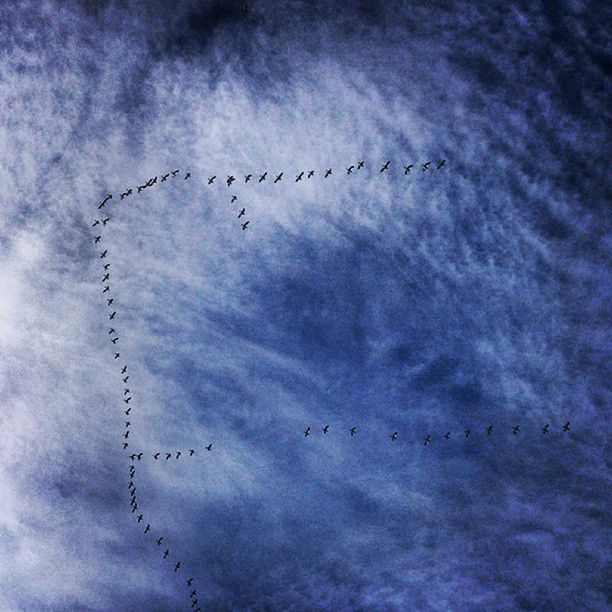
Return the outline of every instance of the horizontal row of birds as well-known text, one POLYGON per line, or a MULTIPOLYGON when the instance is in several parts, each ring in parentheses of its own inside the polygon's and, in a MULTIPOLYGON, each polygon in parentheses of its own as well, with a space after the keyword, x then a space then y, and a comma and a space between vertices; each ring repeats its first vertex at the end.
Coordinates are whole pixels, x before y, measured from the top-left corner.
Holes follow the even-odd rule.
MULTIPOLYGON (((104 249, 100 252, 103 274, 101 278, 102 290, 108 310, 108 319, 111 323, 106 336, 113 347, 112 359, 114 363, 122 357, 121 352, 115 349, 121 341, 121 337, 115 327, 118 314, 114 308, 115 296, 111 289, 111 266, 108 249, 104 249)), ((137 489, 135 482, 136 478, 136 469, 135 462, 142 460, 143 452, 127 454, 128 450, 132 424, 130 420, 126 420, 121 442, 128 459, 130 460, 128 489, 130 494, 129 506, 132 514, 136 519, 137 524, 144 523, 145 515, 139 509, 137 489)), ((121 399, 125 406, 123 411, 125 416, 129 416, 132 410, 133 393, 130 387, 130 375, 128 371, 128 363, 122 361, 119 369, 120 379, 121 399)), ((98 228, 100 233, 94 237, 94 244, 100 244, 103 239, 103 232, 112 218, 107 216, 94 220, 93 227, 98 228)), ((191 607, 194 612, 199 612, 200 608, 198 604, 197 592, 193 585, 194 578, 190 577, 185 581, 190 592, 191 607)), ((176 573, 183 569, 180 559, 174 559, 169 566, 176 573)), ((138 187, 138 193, 149 187, 153 186, 157 181, 157 176, 138 187)), ((173 456, 177 459, 184 454, 180 451, 173 453, 165 453, 166 462, 173 456)), ((165 546, 160 558, 164 561, 170 557, 170 549, 165 546)), ((178 170, 161 176, 162 182, 178 175, 178 170)), ((158 534, 154 540, 158 547, 162 547, 164 536, 158 534)), ((143 532, 145 536, 153 531, 150 523, 146 523, 143 532)), ((113 195, 109 195, 102 203, 98 204, 98 209, 104 208, 113 195)), ((196 454, 196 449, 190 449, 184 453, 188 458, 196 454)), ((121 194, 121 199, 131 196, 132 190, 130 189, 121 194)), ((154 459, 159 459, 162 453, 158 452, 153 454, 154 459)), ((212 451, 212 443, 205 447, 208 451, 212 451)), ((186 172, 185 179, 189 178, 190 174, 186 172)))
MULTIPOLYGON (((194 456, 196 453, 196 449, 190 449, 184 452, 179 450, 170 452, 164 451, 165 452, 159 451, 151 454, 152 458, 156 460, 160 459, 160 457, 165 456, 166 461, 170 459, 174 456, 175 459, 179 459, 181 456, 190 457, 194 456)), ((135 460, 140 461, 145 454, 141 452, 139 453, 133 453, 128 456, 133 461, 135 460)), ((208 452, 212 451, 213 445, 211 443, 204 447, 208 452)), ((126 426, 130 423, 126 422, 126 426)))
MULTIPOLYGON (((550 432, 550 424, 546 422, 541 428, 541 433, 544 435, 550 432)), ((431 443, 433 439, 432 435, 429 434, 423 437, 423 444, 427 445, 431 443)), ((346 430, 346 432, 352 437, 356 435, 358 431, 356 426, 346 430)), ((511 430, 513 435, 518 435, 521 431, 520 425, 514 425, 511 430)), ((388 436, 393 443, 398 439, 398 432, 396 430, 388 436)), ((308 426, 303 431, 304 437, 309 437, 312 433, 312 427, 308 426)), ((469 438, 473 433, 472 429, 467 428, 462 432, 465 438, 469 438)), ((486 435, 489 436, 493 434, 494 430, 493 425, 490 425, 485 428, 486 435)), ((563 432, 568 432, 570 429, 570 421, 568 421, 563 424, 562 429, 563 432)), ((448 441, 452 435, 452 431, 448 431, 440 437, 448 441)), ((321 428, 322 434, 327 434, 330 429, 330 425, 326 425, 321 428)))

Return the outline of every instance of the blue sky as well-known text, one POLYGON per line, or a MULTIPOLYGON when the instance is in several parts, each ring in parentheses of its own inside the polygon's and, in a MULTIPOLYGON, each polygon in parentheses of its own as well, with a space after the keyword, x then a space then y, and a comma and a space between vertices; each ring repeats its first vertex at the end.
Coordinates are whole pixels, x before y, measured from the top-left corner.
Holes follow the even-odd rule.
POLYGON ((246 19, 238 2, 61 2, 4 4, 1 10, 0 149, 0 610, 183 610, 191 606, 184 579, 192 575, 203 610, 602 610, 610 605, 608 457, 610 250, 607 105, 609 8, 598 2, 250 3, 246 19), (123 386, 109 339, 99 246, 93 243, 96 204, 112 192, 101 245, 108 250, 120 351, 129 368, 133 412, 125 418, 123 386), (120 446, 129 417, 131 449, 145 452, 135 479, 144 523, 129 511, 129 461, 120 446), (155 462, 151 452, 196 448, 195 456, 155 462), (136 186, 176 168, 180 175, 136 194, 136 186), (442 158, 447 166, 422 172, 417 164, 442 158), (268 181, 244 183, 244 175, 266 172, 268 181), (236 215, 244 206, 250 225, 242 232, 236 215), (362 158, 366 167, 347 176, 346 168, 362 158), (315 177, 295 183, 297 173, 313 168, 315 177), (222 181, 229 173, 239 178, 229 189, 222 181))

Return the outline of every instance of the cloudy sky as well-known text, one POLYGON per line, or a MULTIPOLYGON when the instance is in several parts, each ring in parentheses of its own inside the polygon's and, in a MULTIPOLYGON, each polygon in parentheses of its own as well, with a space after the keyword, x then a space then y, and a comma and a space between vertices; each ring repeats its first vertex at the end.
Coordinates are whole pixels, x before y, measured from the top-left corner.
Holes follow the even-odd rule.
POLYGON ((610 10, 603 2, 560 1, 250 2, 244 17, 241 2, 29 1, 0 5, 0 610, 190 610, 190 576, 202 610, 602 610, 611 605, 609 458, 611 243, 607 162, 610 10), (135 463, 138 512, 130 511, 129 468, 135 463), (110 262, 110 291, 102 295, 103 262, 110 262), (182 457, 154 460, 152 453, 180 450, 182 457), (157 176, 157 182, 138 193, 136 187, 157 176), (133 409, 126 417, 125 387, 133 409))

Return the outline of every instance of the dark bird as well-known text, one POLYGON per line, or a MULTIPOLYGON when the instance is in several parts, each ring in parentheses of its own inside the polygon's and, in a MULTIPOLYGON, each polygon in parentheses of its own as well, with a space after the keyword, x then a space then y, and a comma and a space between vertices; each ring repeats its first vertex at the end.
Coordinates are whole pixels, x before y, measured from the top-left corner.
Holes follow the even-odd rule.
POLYGON ((430 167, 428 166, 432 163, 429 161, 424 164, 422 164, 422 170, 425 171, 430 167))
POLYGON ((228 175, 226 182, 228 187, 235 181, 235 177, 234 176, 228 175))
POLYGON ((517 425, 516 424, 513 428, 513 435, 515 435, 519 433, 520 427, 517 425))
POLYGON ((211 451, 212 450, 212 446, 213 446, 211 442, 209 445, 205 447, 207 451, 211 451))
POLYGON ((170 175, 169 172, 168 174, 162 175, 161 180, 161 182, 165 182, 170 175))
POLYGON ((126 376, 126 377, 122 379, 124 383, 127 383, 128 379, 129 381, 129 376, 126 376))
POLYGON ((303 170, 301 173, 296 176, 295 182, 301 181, 303 177, 304 173, 303 170))
POLYGON ((109 285, 106 285, 103 290, 102 293, 105 293, 110 291, 110 289, 109 285))
POLYGON ((161 538, 156 539, 156 542, 158 546, 160 546, 164 538, 163 537, 159 537, 161 538))
POLYGON ((245 212, 245 208, 243 208, 240 212, 237 218, 242 218, 240 217, 244 216, 245 212))
POLYGON ((109 320, 113 320, 114 319, 116 315, 116 311, 112 311, 114 312, 109 315, 109 320))
POLYGON ((189 456, 193 456, 195 454, 195 450, 194 449, 190 449, 189 452, 189 456))
POLYGON ((144 189, 146 188, 146 185, 142 186, 138 185, 140 186, 137 186, 137 192, 139 193, 144 189))
POLYGON ((174 572, 178 571, 179 570, 181 566, 180 561, 179 561, 175 564, 174 568, 174 572))
POLYGON ((101 239, 101 236, 99 235, 100 236, 96 236, 94 241, 96 242, 94 243, 98 243, 101 239))
POLYGON ((107 301, 107 306, 109 306, 113 304, 114 302, 114 298, 108 298, 107 301))
POLYGON ((355 435, 357 431, 356 427, 352 427, 350 430, 350 435, 353 436, 355 435))
POLYGON ((412 164, 404 166, 404 172, 406 176, 411 170, 414 165, 415 164, 412 164))
POLYGON ((267 170, 264 174, 259 177, 259 181, 258 182, 260 183, 265 180, 266 180, 267 174, 267 170))
POLYGON ((135 513, 135 512, 138 508, 138 504, 136 503, 135 502, 132 506, 132 511, 130 512, 134 513, 135 513))
POLYGON ((322 429, 323 433, 325 434, 327 433, 329 429, 329 425, 325 425, 322 429))
POLYGON ((100 209, 105 206, 106 202, 113 198, 111 194, 110 194, 98 205, 98 209, 100 209))
POLYGON ((130 421, 126 421, 125 424, 126 427, 128 427, 132 424, 131 423, 130 421))
POLYGON ((245 175, 245 183, 248 183, 250 180, 252 176, 251 174, 247 174, 249 175, 245 175))
POLYGON ((119 339, 119 337, 115 337, 117 338, 112 338, 111 341, 113 344, 116 344, 119 339))
POLYGON ((129 415, 130 411, 131 411, 131 407, 130 407, 123 412, 127 415, 129 415))
POLYGON ((424 440, 424 445, 428 445, 431 441, 431 436, 429 435, 427 435, 424 440))
POLYGON ((124 395, 126 395, 130 392, 129 388, 125 388, 124 391, 124 395))
POLYGON ((436 169, 441 169, 445 164, 446 160, 444 159, 437 164, 436 169))
POLYGON ((308 179, 312 177, 313 176, 315 172, 314 170, 310 170, 308 173, 307 177, 308 179))
POLYGON ((122 368, 121 372, 122 374, 126 373, 127 369, 127 365, 126 365, 122 368))
POLYGON ((121 199, 123 199, 126 197, 127 197, 133 193, 132 187, 125 192, 121 194, 121 199))
POLYGON ((102 219, 102 223, 104 227, 108 222, 109 220, 110 222, 110 218, 104 218, 106 219, 102 219))
POLYGON ((115 353, 114 356, 115 359, 118 359, 120 357, 120 353, 115 353))
POLYGON ((542 433, 544 434, 548 433, 549 425, 547 422, 542 428, 542 433))
POLYGON ((363 168, 364 164, 364 161, 362 160, 358 162, 357 169, 359 169, 363 168))
POLYGON ((388 170, 390 162, 391 161, 387 161, 381 168, 379 172, 383 172, 387 170, 388 170))
POLYGON ((247 226, 249 225, 250 221, 247 220, 246 222, 241 225, 243 231, 246 230, 247 226))
POLYGON ((283 172, 281 172, 274 180, 274 184, 275 184, 281 180, 283 175, 283 172))
POLYGON ((470 436, 471 432, 471 430, 469 429, 467 429, 463 432, 465 433, 465 437, 468 438, 470 436))
POLYGON ((172 171, 171 173, 172 177, 175 177, 179 172, 178 168, 177 170, 172 171))
POLYGON ((159 457, 161 453, 160 452, 156 452, 158 453, 153 454, 154 459, 157 460, 159 457))
POLYGON ((137 518, 137 522, 139 523, 143 520, 143 516, 141 513, 137 518))
POLYGON ((347 168, 347 175, 348 175, 352 174, 353 168, 354 170, 354 165, 352 165, 347 168))
POLYGON ((450 438, 451 432, 449 431, 444 434, 445 441, 446 440, 448 440, 450 438))
POLYGON ((209 177, 208 180, 208 185, 209 185, 213 184, 215 179, 216 179, 216 174, 215 176, 209 177))
MULTIPOLYGON (((135 486, 132 480, 131 479, 128 485, 128 489, 132 489, 133 487, 135 490, 135 486)), ((135 455, 131 455, 130 457, 133 461, 133 458, 135 458, 135 455)))
POLYGON ((311 428, 309 427, 307 427, 304 431, 304 436, 307 437, 310 435, 311 428))
POLYGON ((390 438, 392 442, 396 441, 398 436, 398 432, 396 431, 391 434, 390 438))
POLYGON ((138 461, 140 461, 143 455, 143 453, 141 452, 136 455, 138 461))
POLYGON ((104 264, 103 268, 106 272, 110 266, 110 263, 105 263, 107 264, 104 264))
POLYGON ((128 448, 129 444, 126 442, 123 443, 123 448, 124 450, 128 448))
POLYGON ((144 530, 144 532, 145 534, 149 532, 150 530, 150 524, 147 524, 147 525, 144 530))
POLYGON ((332 174, 332 170, 330 167, 328 170, 327 168, 324 178, 326 178, 330 175, 332 174))
POLYGON ((177 459, 183 454, 179 451, 177 451, 176 454, 176 459, 177 459))
POLYGON ((487 435, 491 435, 491 434, 493 430, 493 426, 491 425, 489 425, 486 429, 486 431, 487 435))
POLYGON ((94 227, 100 224, 100 221, 99 220, 95 220, 95 221, 92 225, 92 227, 94 227))
POLYGON ((236 201, 237 200, 237 196, 235 195, 233 195, 231 199, 231 202, 229 203, 232 203, 236 201))
POLYGON ((191 587, 192 581, 193 583, 193 578, 189 578, 186 582, 188 587, 191 587))
POLYGON ((166 460, 169 460, 171 457, 172 456, 171 453, 166 453, 166 460))
MULTIPOLYGON (((198 601, 196 597, 195 599, 193 599, 191 606, 193 608, 198 605, 198 601)), ((199 608, 198 609, 199 611, 199 608)))
POLYGON ((125 432, 124 437, 126 440, 129 436, 129 432, 130 434, 129 430, 125 432))
POLYGON ((130 404, 128 403, 130 402, 132 398, 131 396, 129 397, 128 398, 123 400, 126 404, 130 404))
POLYGON ((190 594, 190 597, 196 597, 197 594, 195 590, 192 590, 190 594))
POLYGON ((189 173, 188 171, 185 175, 184 180, 188 179, 191 175, 190 171, 189 173))
POLYGON ((149 187, 157 183, 157 176, 153 177, 155 178, 149 180, 146 185, 148 187, 149 187))
POLYGON ((570 427, 570 421, 567 421, 563 426, 563 431, 565 432, 569 431, 570 427))
POLYGON ((107 250, 105 250, 100 254, 100 258, 102 259, 105 258, 107 254, 107 250))
POLYGON ((166 549, 163 556, 163 559, 166 559, 169 555, 169 551, 170 550, 166 549))
POLYGON ((102 282, 106 282, 104 281, 109 280, 110 276, 108 272, 104 277, 103 276, 102 282))

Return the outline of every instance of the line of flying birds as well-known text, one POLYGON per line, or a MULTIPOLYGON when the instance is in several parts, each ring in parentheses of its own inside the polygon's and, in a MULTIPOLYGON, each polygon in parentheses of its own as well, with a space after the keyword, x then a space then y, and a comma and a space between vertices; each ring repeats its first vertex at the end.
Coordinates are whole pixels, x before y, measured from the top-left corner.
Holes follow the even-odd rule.
MULTIPOLYGON (((111 274, 109 270, 112 265, 108 261, 108 249, 104 249, 100 254, 100 258, 103 262, 102 293, 106 295, 106 304, 109 309, 108 319, 113 326, 118 313, 114 308, 115 297, 111 294, 110 281, 111 274)), ((144 521, 144 515, 139 510, 136 486, 134 482, 136 473, 135 461, 140 461, 145 453, 142 452, 128 454, 128 457, 131 461, 129 472, 130 479, 128 486, 131 512, 135 517, 138 525, 144 521)), ((125 405, 124 412, 125 416, 129 417, 132 407, 131 403, 133 398, 129 385, 128 363, 123 363, 120 372, 123 390, 122 395, 122 400, 125 405)), ((190 592, 191 606, 195 612, 201 611, 198 604, 196 588, 192 588, 194 578, 190 577, 185 581, 190 592)), ((122 442, 123 450, 128 453, 131 421, 126 419, 122 442)), ((121 339, 115 327, 110 326, 107 336, 115 348, 121 339)), ((111 216, 94 220, 93 227, 105 228, 111 220, 111 216)), ((138 186, 138 193, 157 183, 157 176, 143 184, 138 186)), ((161 182, 166 181, 170 176, 175 177, 179 171, 177 170, 161 176, 161 182)), ((112 199, 110 193, 96 208, 101 209, 105 207, 108 201, 112 199)), ((175 573, 182 569, 180 558, 172 566, 175 573)), ((158 547, 162 546, 164 536, 158 536, 154 540, 158 547)), ((162 555, 162 560, 166 560, 170 555, 170 549, 166 547, 162 555)), ((121 200, 132 195, 132 188, 121 194, 121 200)), ((113 349, 113 361, 120 359, 121 353, 113 349)), ((145 535, 151 533, 151 524, 147 523, 143 531, 145 535)), ((100 234, 94 237, 94 243, 99 244, 104 236, 100 234)), ((196 453, 196 449, 189 449, 184 455, 191 457, 196 453)), ((177 459, 184 454, 180 451, 176 451, 173 456, 177 459)), ((174 454, 165 452, 165 459, 169 460, 174 454)), ((162 453, 158 452, 153 454, 154 459, 158 459, 162 453)), ((212 443, 205 447, 208 451, 212 451, 212 443)), ((191 173, 186 173, 184 179, 188 179, 191 173)))
MULTIPOLYGON (((423 444, 426 446, 430 444, 433 439, 431 433, 423 437, 423 444)), ((550 424, 547 423, 541 427, 541 433, 544 435, 549 433, 550 424)), ((489 436, 493 434, 494 430, 493 425, 490 425, 485 428, 486 435, 489 436)), ((472 429, 466 428, 463 432, 464 438, 469 438, 473 433, 472 429)), ((520 433, 521 429, 520 425, 514 425, 512 428, 513 435, 517 435, 520 433)), ((308 426, 303 431, 304 437, 310 436, 312 432, 312 427, 308 426)), ((347 430, 351 437, 356 435, 358 430, 354 426, 347 430)), ((568 421, 563 424, 562 429, 563 432, 568 432, 570 429, 570 421, 568 421)), ((394 431, 389 437, 392 442, 395 442, 398 438, 398 432, 394 431)), ((452 432, 448 431, 441 437, 445 440, 449 440, 451 438, 452 432)), ((328 425, 324 425, 321 430, 323 434, 327 434, 329 432, 330 426, 328 425)))

